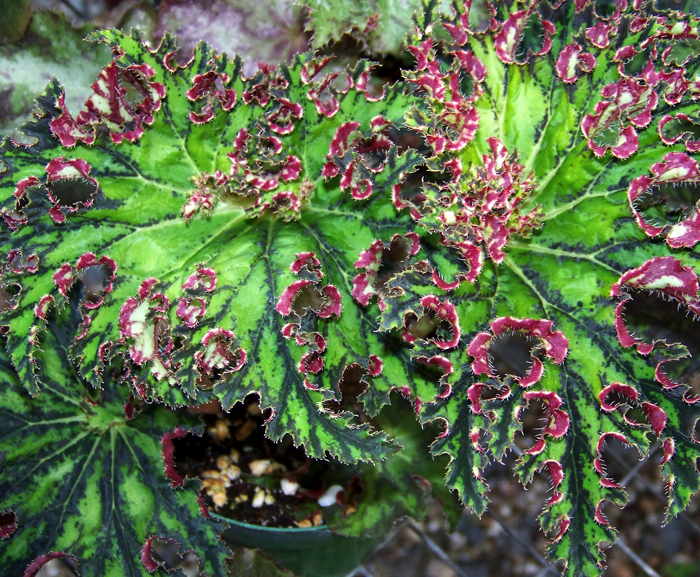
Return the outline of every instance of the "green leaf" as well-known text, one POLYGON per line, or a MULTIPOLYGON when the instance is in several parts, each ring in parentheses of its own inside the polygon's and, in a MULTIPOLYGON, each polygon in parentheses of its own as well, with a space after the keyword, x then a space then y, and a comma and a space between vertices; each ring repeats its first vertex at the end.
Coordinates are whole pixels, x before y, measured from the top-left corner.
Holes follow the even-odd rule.
MULTIPOLYGON (((53 552, 66 554, 65 563, 77 562, 81 577, 144 577, 152 573, 142 562, 142 550, 148 539, 154 538, 154 550, 158 551, 159 540, 175 540, 181 552, 192 551, 198 556, 201 570, 209 574, 223 574, 224 549, 218 545, 214 522, 202 515, 195 490, 191 488, 173 488, 185 481, 166 476, 162 440, 174 431, 197 430, 182 428, 197 422, 194 418, 156 406, 145 406, 134 401, 127 390, 110 377, 100 392, 79 385, 79 378, 61 358, 47 359, 54 369, 40 396, 32 399, 20 385, 16 375, 3 352, 0 394, 0 510, 13 513, 17 526, 16 531, 0 542, 0 554, 6 574, 21 575, 32 560, 53 552), (125 413, 133 410, 132 419, 125 413)), ((52 352, 62 349, 51 338, 52 352)))
MULTIPOLYGON (((687 91, 676 99, 665 81, 657 85, 658 105, 639 92, 635 112, 616 112, 615 120, 589 118, 588 140, 581 127, 604 98, 602 88, 621 80, 621 70, 642 86, 637 60, 670 74, 679 64, 659 61, 648 49, 618 68, 612 57, 622 46, 651 46, 653 34, 661 47, 674 46, 674 40, 660 32, 662 24, 651 19, 635 33, 622 31, 638 13, 630 9, 608 22, 612 29, 609 48, 597 48, 584 35, 597 20, 591 4, 577 14, 572 2, 553 10, 544 3, 522 12, 507 3, 493 4, 493 33, 479 26, 486 3, 478 3, 443 27, 427 10, 423 25, 431 28, 437 48, 422 44, 412 49, 417 65, 405 77, 420 88, 425 100, 409 113, 410 124, 435 143, 418 198, 408 180, 401 201, 414 215, 425 262, 392 277, 383 287, 379 327, 412 348, 415 369, 405 386, 421 409, 421 420, 442 422, 446 429, 431 447, 435 455, 447 454, 451 460, 445 480, 478 515, 487 507, 484 467, 493 459, 500 460, 512 444, 528 410, 545 419, 535 444, 518 462, 516 473, 526 485, 537 473, 551 479, 553 493, 541 517, 543 529, 554 540, 549 555, 567 562, 567 577, 598 575, 605 560, 599 547, 616 539, 604 516, 606 506, 625 504, 625 491, 605 476, 606 445, 620 435, 644 457, 656 441, 668 450, 663 468, 669 488, 668 517, 682 511, 699 488, 695 463, 700 449, 692 434, 700 412, 689 385, 692 365, 697 367, 697 288, 676 295, 670 285, 682 286, 676 274, 693 277, 700 269, 697 245, 675 251, 662 241, 651 241, 635 220, 627 195, 632 179, 652 175, 651 166, 660 162, 647 192, 658 195, 666 181, 696 183, 697 173, 682 140, 670 148, 659 139, 658 122, 667 114, 697 115, 699 105, 687 91), (589 74, 579 59, 575 79, 564 83, 565 71, 556 67, 565 46, 576 42, 598 62, 589 74), (625 285, 614 299, 610 292, 625 272, 650 262, 656 279, 663 267, 682 271, 657 282, 625 285), (659 339, 651 356, 644 356, 615 332, 617 305, 636 338, 659 339), (437 309, 422 306, 427 294, 457 311, 459 322, 445 323, 437 309), (635 391, 604 411, 600 400, 620 394, 614 383, 629 384, 635 391), (462 120, 444 116, 448 101, 459 101, 465 112, 462 120), (655 382, 655 368, 668 366, 674 383, 655 382), (442 348, 437 345, 453 332, 462 333, 458 346, 442 348), (426 359, 440 359, 441 371, 425 374, 426 359), (685 173, 669 173, 671 159, 692 168, 685 173), (621 132, 632 126, 638 135, 638 147, 621 132), (447 83, 453 71, 460 80, 458 89, 447 83), (648 110, 649 120, 630 117, 648 110), (548 327, 524 319, 552 321, 548 327), (461 260, 446 257, 462 250, 461 260), (664 343, 683 342, 678 350, 664 343), (478 129, 469 124, 477 113, 478 129)), ((681 56, 687 79, 698 73, 698 58, 681 56)), ((686 219, 696 210, 694 197, 670 218, 686 219)), ((652 203, 664 215, 671 205, 658 196, 652 203)))
POLYGON ((400 445, 399 449, 386 460, 373 466, 364 466, 358 472, 363 488, 356 512, 346 516, 338 514, 338 518, 330 520, 328 524, 335 531, 344 535, 369 537, 373 536, 382 537, 388 534, 398 519, 407 516, 421 520, 425 517, 431 500, 437 500, 442 503, 451 523, 455 524, 460 509, 454 496, 443 483, 445 472, 445 459, 433 459, 427 448, 436 435, 435 427, 420 428, 408 403, 395 394, 390 405, 384 408, 377 418, 377 423, 400 445))
MULTIPOLYGON (((10 319, 9 351, 22 380, 33 394, 41 389, 42 371, 33 360, 45 328, 33 309, 46 294, 60 306, 70 301, 86 331, 67 346, 86 381, 99 382, 100 352, 108 347, 132 357, 132 382, 144 397, 173 405, 196 404, 219 398, 225 409, 255 390, 276 414, 266 429, 273 440, 289 433, 315 457, 329 453, 346 462, 381 458, 391 451, 384 436, 351 424, 352 416, 323 411, 320 403, 334 398, 345 366, 385 354, 384 338, 372 333, 374 317, 351 298, 353 262, 374 239, 404 225, 394 218, 388 190, 401 173, 411 169, 420 159, 411 151, 400 153, 388 136, 390 129, 373 118, 400 124, 410 96, 397 90, 379 100, 360 86, 370 68, 363 62, 328 85, 323 62, 300 56, 288 67, 265 69, 245 81, 239 73, 240 63, 201 45, 184 68, 173 60, 175 47, 169 38, 152 52, 134 37, 107 30, 99 38, 118 47, 120 58, 105 69, 83 117, 69 118, 61 108, 61 89, 53 83, 41 101, 42 111, 27 132, 33 143, 28 147, 8 141, 4 144, 2 186, 5 220, 28 219, 14 231, 5 246, 20 248, 24 256, 39 255, 39 271, 23 279, 24 289, 10 319), (290 286, 301 277, 289 269, 299 253, 315 253, 324 282, 313 280, 313 287, 334 286, 339 293, 342 312, 325 319, 307 308, 280 313, 274 308, 290 286), (120 93, 132 119, 90 113, 102 106, 104 90, 120 93), (217 340, 207 348, 206 334, 225 330, 237 360, 214 359, 217 340), (182 286, 202 266, 216 276, 216 290, 187 289, 182 286), (322 176, 323 166, 337 162, 346 174, 353 159, 356 176, 341 190, 338 177, 322 176), (351 122, 358 126, 348 134, 347 151, 328 152, 337 130, 351 122), (88 253, 115 261, 118 271, 109 274, 96 260, 90 269, 81 258, 88 253), (311 353, 323 358, 324 368, 319 374, 303 370, 302 356, 311 353), (383 143, 376 158, 360 157, 364 138, 383 143), (27 183, 28 207, 18 207, 13 192, 18 183, 27 183), (155 276, 160 282, 149 297, 136 297, 142 282, 155 276), (292 321, 302 326, 296 339, 283 336, 283 328, 292 321), (195 94, 207 72, 220 83, 195 94), (176 313, 183 299, 196 310, 206 306, 206 315, 195 312, 176 313), (365 195, 368 182, 375 188, 367 200, 352 199, 350 187, 365 195), (279 179, 279 186, 272 191, 250 179, 279 179), (316 332, 325 340, 325 351, 312 350, 316 332), (164 291, 171 303, 162 306, 156 291, 164 291), (119 317, 125 306, 135 306, 128 319, 119 317), (251 136, 245 146, 241 144, 244 129, 251 136), (344 82, 361 84, 347 91, 344 82), (98 284, 87 287, 87 274, 98 284)), ((406 374, 400 363, 392 362, 374 380, 390 384, 406 374)))
POLYGON ((24 33, 28 25, 31 18, 31 5, 29 0, 18 0, 7 7, 0 28, 0 34, 2 38, 2 43, 10 42, 14 42, 20 39, 24 33))
MULTIPOLYGON (((413 20, 414 14, 422 8, 422 0, 374 0, 360 3, 347 0, 299 0, 299 4, 307 8, 309 12, 309 18, 306 29, 313 34, 312 43, 315 48, 323 47, 329 43, 340 40, 346 33, 361 43, 366 43, 371 52, 377 54, 396 54, 404 48, 408 37, 413 31, 414 24, 413 20)), ((443 2, 440 6, 446 11, 448 2, 443 2)))

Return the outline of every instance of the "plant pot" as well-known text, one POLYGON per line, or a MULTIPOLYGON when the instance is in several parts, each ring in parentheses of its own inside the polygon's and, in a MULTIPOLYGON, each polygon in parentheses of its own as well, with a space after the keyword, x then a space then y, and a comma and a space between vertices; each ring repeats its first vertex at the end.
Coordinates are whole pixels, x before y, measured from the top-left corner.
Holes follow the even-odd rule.
POLYGON ((344 577, 354 570, 373 549, 382 541, 378 538, 350 537, 335 534, 325 525, 308 528, 280 528, 259 526, 237 521, 211 512, 211 517, 227 525, 221 536, 227 544, 233 547, 243 547, 259 549, 278 563, 302 577, 344 577))

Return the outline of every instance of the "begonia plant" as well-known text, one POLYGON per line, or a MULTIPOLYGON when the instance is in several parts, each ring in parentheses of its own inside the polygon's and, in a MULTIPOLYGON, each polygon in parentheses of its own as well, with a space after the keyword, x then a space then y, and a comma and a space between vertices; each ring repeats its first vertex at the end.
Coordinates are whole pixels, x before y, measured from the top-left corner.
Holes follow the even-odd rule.
MULTIPOLYGON (((618 442, 645 457, 656 450, 665 483, 668 520, 686 508, 699 487, 698 403, 700 188, 698 130, 700 119, 700 20, 684 2, 641 0, 459 1, 450 9, 426 0, 416 16, 401 81, 383 84, 374 63, 362 60, 345 69, 327 55, 305 53, 280 66, 261 64, 251 75, 241 71, 241 61, 199 43, 191 55, 182 53, 171 36, 152 46, 135 34, 104 29, 91 38, 111 47, 115 59, 102 70, 80 112, 70 113, 60 84, 49 84, 21 140, 7 139, 0 150, 2 267, 0 277, 4 349, 0 395, 0 554, 7 573, 35 577, 46 563, 58 561, 80 577, 137 576, 179 568, 161 554, 172 543, 183 565, 193 555, 203 574, 222 575, 225 553, 194 481, 185 479, 174 463, 174 441, 200 426, 187 409, 217 402, 224 411, 254 392, 269 415, 265 432, 274 441, 288 435, 312 457, 405 472, 420 443, 402 445, 373 421, 397 391, 411 402, 411 418, 440 426, 429 453, 449 459, 443 482, 477 515, 489 506, 485 467, 511 449, 528 413, 537 413, 543 424, 514 470, 526 487, 539 474, 552 486, 539 520, 551 543, 547 552, 569 577, 601 574, 605 544, 616 540, 605 511, 626 504, 625 487, 608 471, 606 445, 618 442), (343 402, 343 383, 353 373, 361 412, 343 402)), ((337 529, 354 535, 368 529, 369 515, 342 521, 337 529)), ((386 490, 376 493, 376 517, 388 498, 386 490)))

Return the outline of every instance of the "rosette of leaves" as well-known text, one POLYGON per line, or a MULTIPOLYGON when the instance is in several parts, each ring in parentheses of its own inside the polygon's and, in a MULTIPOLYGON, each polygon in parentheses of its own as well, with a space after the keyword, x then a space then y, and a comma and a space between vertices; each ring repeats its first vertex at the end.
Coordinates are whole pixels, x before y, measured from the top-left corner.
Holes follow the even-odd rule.
POLYGON ((599 575, 604 562, 602 546, 616 539, 605 510, 623 506, 627 497, 618 477, 608 472, 609 444, 631 447, 644 459, 656 447, 666 482, 668 520, 685 508, 698 488, 697 387, 692 388, 697 369, 698 173, 693 121, 698 111, 698 19, 680 11, 683 6, 640 2, 577 2, 494 3, 477 1, 460 3, 452 19, 433 18, 429 2, 418 26, 427 32, 410 47, 416 65, 404 75, 425 99, 406 116, 432 150, 425 165, 394 189, 394 203, 400 214, 409 213, 415 225, 408 232, 368 248, 356 294, 368 304, 376 297, 381 329, 411 348, 414 368, 403 392, 412 399, 421 420, 443 422, 444 430, 432 445, 433 453, 451 456, 446 482, 459 492, 465 504, 480 515, 488 506, 484 464, 504 456, 526 421, 535 416, 541 424, 515 469, 525 485, 540 474, 551 482, 551 492, 541 516, 542 529, 553 539, 548 554, 565 562, 567 576, 599 575), (401 246, 407 262, 387 280, 382 274, 387 254, 398 254, 401 246))

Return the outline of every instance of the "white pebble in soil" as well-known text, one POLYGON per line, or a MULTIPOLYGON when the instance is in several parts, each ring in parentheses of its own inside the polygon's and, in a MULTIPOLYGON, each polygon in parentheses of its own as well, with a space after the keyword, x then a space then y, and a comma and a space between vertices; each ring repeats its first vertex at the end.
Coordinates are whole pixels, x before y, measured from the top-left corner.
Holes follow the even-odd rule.
POLYGON ((255 476, 261 476, 265 474, 271 463, 271 461, 267 459, 252 460, 248 465, 251 473, 255 476))
POLYGON ((317 503, 322 507, 328 507, 336 504, 337 500, 337 496, 343 489, 343 487, 339 485, 332 485, 327 489, 325 493, 318 498, 317 503))
POLYGON ((281 478, 280 485, 281 490, 284 495, 291 496, 295 495, 300 485, 296 482, 285 478, 281 478))
POLYGON ((259 488, 256 488, 251 505, 254 508, 259 508, 263 506, 265 502, 265 491, 259 488))

